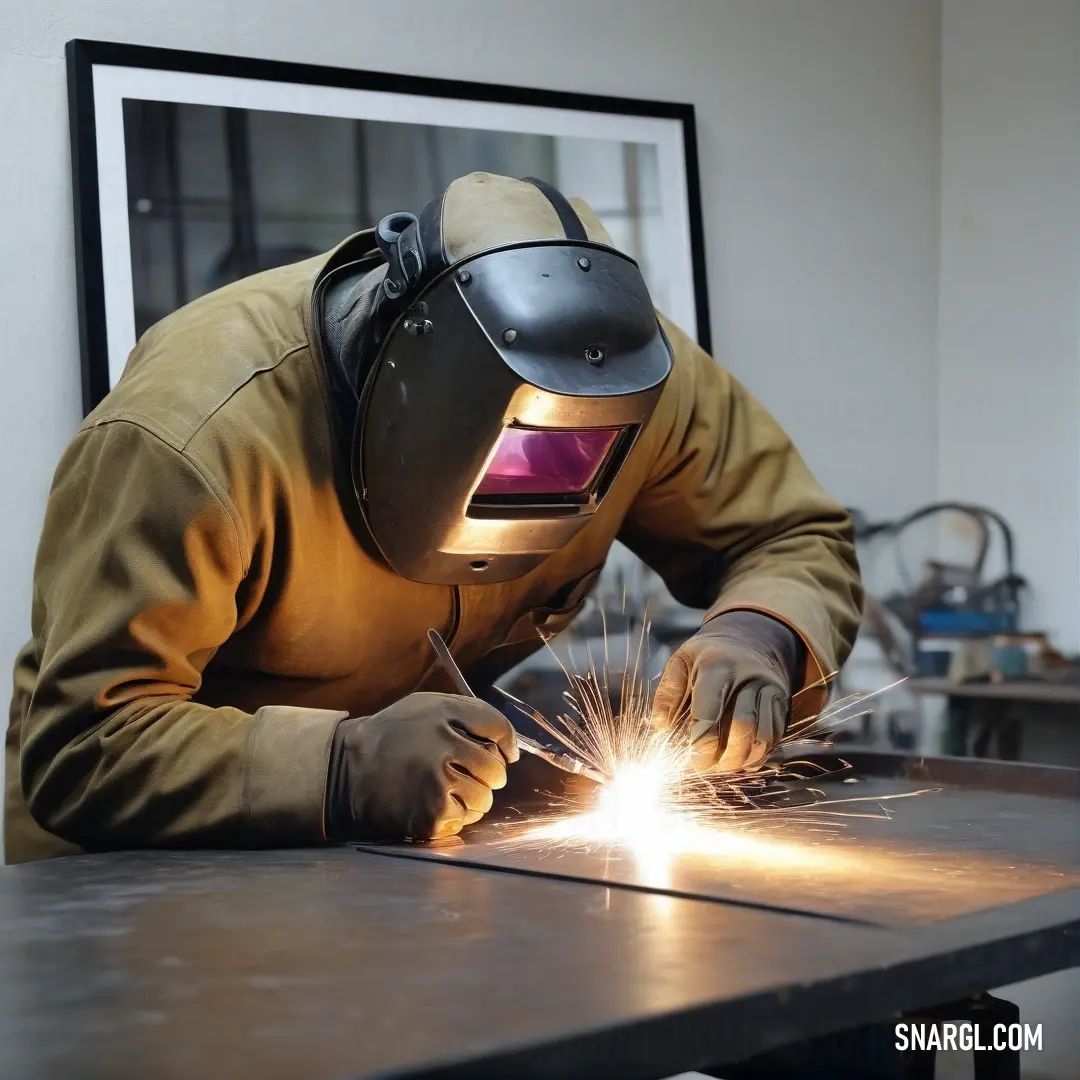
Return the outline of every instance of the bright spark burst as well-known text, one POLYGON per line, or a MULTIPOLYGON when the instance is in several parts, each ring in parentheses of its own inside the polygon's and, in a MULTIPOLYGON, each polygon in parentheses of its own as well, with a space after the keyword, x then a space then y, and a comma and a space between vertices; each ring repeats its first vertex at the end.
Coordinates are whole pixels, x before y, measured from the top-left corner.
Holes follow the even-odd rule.
MULTIPOLYGON (((563 694, 570 711, 551 720, 507 694, 557 742, 610 779, 598 788, 553 799, 557 814, 513 824, 506 836, 508 843, 579 848, 623 848, 633 856, 644 876, 660 887, 667 882, 673 856, 687 854, 758 859, 789 866, 819 862, 822 854, 812 847, 761 835, 764 827, 793 819, 839 824, 844 817, 890 817, 882 802, 925 792, 909 792, 883 797, 830 798, 813 784, 828 770, 810 761, 779 761, 750 774, 701 774, 691 767, 686 717, 678 717, 666 728, 657 727, 651 711, 652 685, 640 675, 650 627, 645 621, 634 657, 629 643, 619 683, 612 693, 606 623, 604 629, 604 659, 598 666, 589 652, 584 676, 561 665, 571 687, 563 694), (793 790, 802 796, 799 805, 789 804, 793 790)), ((865 714, 858 709, 873 693, 845 698, 820 714, 792 725, 782 743, 789 744, 825 736, 840 724, 865 714)))

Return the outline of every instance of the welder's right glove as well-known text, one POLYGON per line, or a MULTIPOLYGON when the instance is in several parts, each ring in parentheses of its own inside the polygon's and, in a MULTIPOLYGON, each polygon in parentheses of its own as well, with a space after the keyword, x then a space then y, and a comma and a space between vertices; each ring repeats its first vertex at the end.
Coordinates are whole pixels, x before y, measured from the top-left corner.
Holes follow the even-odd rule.
POLYGON ((493 791, 506 786, 506 765, 519 759, 515 733, 507 718, 492 706, 475 698, 435 693, 413 693, 369 717, 342 721, 335 734, 327 783, 326 822, 328 838, 336 840, 428 840, 452 835, 481 818, 493 805, 493 791))

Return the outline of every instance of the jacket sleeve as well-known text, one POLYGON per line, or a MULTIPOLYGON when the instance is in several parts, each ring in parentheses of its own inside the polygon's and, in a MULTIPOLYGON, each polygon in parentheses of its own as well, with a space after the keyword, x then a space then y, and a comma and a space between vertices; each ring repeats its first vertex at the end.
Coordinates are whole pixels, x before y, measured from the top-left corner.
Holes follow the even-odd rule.
POLYGON ((626 518, 620 539, 662 577, 675 598, 688 606, 707 609, 706 620, 730 610, 756 610, 785 622, 806 644, 807 661, 800 692, 793 701, 793 719, 803 719, 820 711, 827 697, 827 681, 847 658, 859 627, 863 596, 850 519, 845 510, 825 494, 782 429, 748 391, 679 329, 663 321, 675 354, 674 368, 646 437, 651 469, 626 518))
POLYGON ((190 459, 130 421, 113 421, 82 431, 62 458, 50 495, 35 571, 33 623, 39 673, 25 720, 20 753, 20 780, 30 813, 42 827, 87 849, 141 846, 252 846, 315 842, 324 839, 323 803, 332 735, 343 713, 290 707, 265 706, 252 715, 233 708, 212 708, 195 702, 204 667, 237 626, 236 591, 246 572, 245 532, 227 495, 190 459))

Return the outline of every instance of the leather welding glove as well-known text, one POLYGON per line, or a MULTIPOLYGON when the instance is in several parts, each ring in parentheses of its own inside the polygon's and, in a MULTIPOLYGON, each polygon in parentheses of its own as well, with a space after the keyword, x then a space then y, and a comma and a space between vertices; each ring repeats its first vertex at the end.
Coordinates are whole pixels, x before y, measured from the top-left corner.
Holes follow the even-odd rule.
POLYGON ((515 733, 507 718, 490 704, 468 697, 434 693, 413 693, 369 717, 342 721, 335 732, 327 785, 326 822, 330 840, 428 840, 452 835, 481 818, 493 805, 493 791, 506 786, 506 765, 519 759, 515 733))
POLYGON ((669 660, 653 697, 653 714, 662 729, 677 723, 688 723, 693 767, 702 772, 736 772, 760 768, 784 734, 789 714, 792 691, 804 661, 804 647, 799 637, 780 621, 753 611, 732 611, 713 618, 675 652, 669 660))

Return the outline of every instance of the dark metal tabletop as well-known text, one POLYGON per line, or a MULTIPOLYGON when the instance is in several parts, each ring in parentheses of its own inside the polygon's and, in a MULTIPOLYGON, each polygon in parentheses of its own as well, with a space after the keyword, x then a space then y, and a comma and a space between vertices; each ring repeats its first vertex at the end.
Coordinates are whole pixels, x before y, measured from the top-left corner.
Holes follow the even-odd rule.
MULTIPOLYGON (((1002 905, 998 896, 950 918, 857 922, 648 890, 635 882, 604 884, 337 848, 318 851, 223 853, 138 853, 84 856, 0 870, 0 1069, 3 1080, 235 1077, 263 1080, 342 1080, 346 1078, 661 1077, 723 1061, 1080 963, 1080 889, 1065 886, 1002 905)), ((998 848, 1011 827, 1000 819, 988 830, 998 848)), ((1022 826, 1030 848, 1038 831, 1022 826)))

